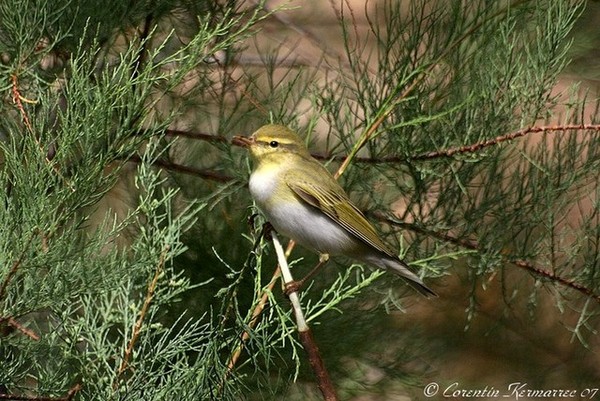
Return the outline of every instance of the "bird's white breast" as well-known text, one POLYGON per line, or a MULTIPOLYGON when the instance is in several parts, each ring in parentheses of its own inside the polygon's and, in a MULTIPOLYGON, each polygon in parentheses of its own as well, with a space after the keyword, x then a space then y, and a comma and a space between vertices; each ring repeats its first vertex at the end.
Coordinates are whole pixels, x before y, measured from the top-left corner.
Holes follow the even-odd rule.
POLYGON ((345 253, 348 247, 356 243, 356 238, 350 234, 338 224, 319 210, 309 205, 294 196, 291 190, 281 179, 281 171, 275 171, 271 169, 267 171, 258 169, 251 175, 249 183, 250 191, 257 204, 268 220, 278 232, 293 239, 300 244, 322 253, 328 253, 333 255, 345 253), (277 192, 277 198, 273 198, 277 192), (285 187, 279 188, 280 184, 285 187))
POLYGON ((249 188, 252 196, 262 209, 271 199, 275 192, 275 188, 279 181, 278 176, 279 171, 275 169, 258 169, 251 174, 249 181, 249 188))

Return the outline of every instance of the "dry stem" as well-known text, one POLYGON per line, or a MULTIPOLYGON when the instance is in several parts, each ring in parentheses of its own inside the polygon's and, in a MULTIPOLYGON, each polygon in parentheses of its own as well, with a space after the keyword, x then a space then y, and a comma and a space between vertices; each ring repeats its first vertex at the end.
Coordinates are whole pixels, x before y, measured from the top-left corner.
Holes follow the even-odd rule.
POLYGON ((154 275, 151 281, 148 285, 145 298, 137 320, 134 325, 132 331, 132 335, 124 352, 122 360, 115 377, 113 384, 113 388, 117 387, 119 379, 128 367, 131 356, 135 345, 138 339, 142 329, 145 317, 148 312, 151 303, 153 299, 158 281, 163 271, 167 253, 170 247, 167 245, 163 250, 160 255, 158 263, 156 267, 154 275))

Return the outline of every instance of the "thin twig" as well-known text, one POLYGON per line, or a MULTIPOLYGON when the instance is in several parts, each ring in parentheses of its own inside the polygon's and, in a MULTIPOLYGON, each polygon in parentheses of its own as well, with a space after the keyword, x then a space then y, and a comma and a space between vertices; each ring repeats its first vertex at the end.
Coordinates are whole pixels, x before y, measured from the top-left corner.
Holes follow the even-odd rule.
MULTIPOLYGON (((290 18, 286 17, 285 14, 276 12, 265 4, 259 4, 260 2, 253 0, 254 4, 261 7, 264 11, 281 24, 305 38, 312 44, 321 50, 325 54, 340 63, 344 67, 348 67, 348 63, 344 59, 343 55, 338 52, 319 37, 310 31, 293 22, 290 18)), ((301 56, 310 64, 311 59, 307 59, 305 56, 301 56)), ((296 50, 293 46, 290 50, 296 50)))
POLYGON ((460 37, 446 48, 437 58, 421 72, 418 75, 409 86, 402 91, 399 95, 389 101, 387 107, 380 111, 379 116, 368 126, 355 143, 350 153, 343 162, 335 174, 336 179, 342 174, 356 156, 359 151, 375 134, 381 125, 385 120, 396 108, 403 101, 415 90, 446 56, 453 53, 456 47, 482 27, 485 23, 498 17, 505 13, 506 11, 530 0, 517 0, 509 6, 495 13, 476 24, 468 30, 460 37))
MULTIPOLYGON (((253 310, 251 318, 248 324, 248 329, 246 329, 242 335, 240 343, 229 359, 228 365, 227 376, 231 373, 240 357, 245 343, 250 339, 250 330, 254 328, 258 322, 261 315, 268 304, 269 294, 272 293, 274 287, 281 275, 281 270, 278 264, 268 284, 263 290, 259 301, 253 310)), ((289 256, 294 246, 294 242, 290 240, 286 249, 285 253, 286 261, 289 256)))
MULTIPOLYGON (((520 268, 528 271, 536 276, 551 280, 582 293, 587 296, 592 298, 600 303, 600 295, 596 293, 591 289, 564 277, 558 275, 539 267, 532 263, 522 259, 513 257, 503 253, 503 257, 509 262, 520 268)), ((461 239, 446 233, 442 233, 427 229, 413 224, 401 222, 390 218, 379 212, 366 213, 385 223, 437 238, 438 239, 458 245, 469 250, 479 251, 483 250, 477 241, 461 239)))
POLYGON ((228 143, 230 140, 224 137, 205 133, 187 131, 179 130, 169 129, 164 132, 168 136, 183 137, 192 139, 205 141, 211 143, 228 143))
POLYGON ((288 265, 285 253, 278 239, 277 235, 274 231, 271 235, 277 256, 284 284, 286 287, 291 289, 287 295, 292 305, 299 337, 302 344, 308 355, 310 364, 314 371, 317 379, 318 386, 326 401, 336 401, 338 398, 328 372, 324 364, 318 348, 311 331, 306 321, 299 298, 298 293, 293 287, 294 280, 288 265))
POLYGON ((131 356, 136 343, 142 330, 145 317, 148 312, 151 303, 153 299, 158 281, 163 272, 167 254, 170 248, 167 244, 161 253, 155 271, 154 275, 151 281, 148 285, 145 298, 137 320, 134 325, 132 331, 132 335, 124 352, 122 360, 115 377, 113 384, 113 388, 117 387, 119 379, 128 367, 131 356))
POLYGON ((22 103, 23 100, 27 103, 31 103, 32 101, 25 98, 20 94, 18 83, 18 77, 16 73, 11 75, 12 85, 12 100, 14 104, 15 104, 21 115, 21 117, 25 126, 29 132, 33 133, 33 129, 28 116, 22 103))
POLYGON ((0 286, 0 301, 2 301, 5 295, 6 290, 11 280, 21 266, 26 253, 30 246, 32 242, 34 237, 36 236, 37 232, 33 232, 30 236, 25 245, 21 253, 17 259, 13 264, 10 270, 4 280, 0 286))
POLYGON ((6 322, 8 326, 12 327, 33 340, 37 341, 41 340, 40 339, 39 335, 32 330, 24 326, 20 323, 13 317, 0 317, 0 324, 6 322))
POLYGON ((65 396, 61 397, 32 396, 19 395, 5 394, 0 394, 0 400, 26 401, 71 401, 74 397, 82 388, 81 384, 78 383, 73 386, 67 393, 65 396))
POLYGON ((575 130, 589 130, 600 131, 600 124, 574 124, 572 125, 548 126, 533 126, 526 128, 507 134, 498 136, 488 140, 469 145, 437 151, 428 152, 411 158, 413 160, 422 160, 445 157, 451 157, 457 154, 468 153, 472 153, 480 150, 486 147, 497 145, 501 143, 513 140, 517 138, 523 137, 531 133, 548 132, 575 130))
POLYGON ((554 281, 580 292, 593 299, 600 303, 600 295, 595 293, 591 289, 573 281, 538 267, 531 263, 527 261, 520 259, 514 259, 509 261, 516 266, 526 270, 544 278, 554 281))
MULTIPOLYGON (((193 167, 183 165, 164 160, 154 160, 151 165, 163 168, 167 170, 199 177, 205 179, 224 183, 232 181, 234 178, 231 176, 223 174, 210 170, 200 169, 193 167)), ((126 160, 136 163, 141 163, 142 161, 140 157, 136 155, 132 155, 126 160)))

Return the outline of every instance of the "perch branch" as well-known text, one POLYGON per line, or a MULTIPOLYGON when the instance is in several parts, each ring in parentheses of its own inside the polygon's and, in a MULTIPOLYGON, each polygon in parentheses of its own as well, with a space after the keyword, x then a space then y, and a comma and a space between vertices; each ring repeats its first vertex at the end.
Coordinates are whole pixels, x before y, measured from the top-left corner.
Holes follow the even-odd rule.
MULTIPOLYGON (((325 401, 334 401, 338 400, 336 393, 327 370, 322 359, 316 343, 313 338, 312 333, 305 319, 304 314, 299 299, 298 292, 293 288, 287 294, 292 306, 301 343, 308 354, 310 364, 314 371, 316 376, 319 388, 323 396, 325 401)), ((271 234, 278 260, 284 284, 287 288, 291 288, 294 280, 288 265, 285 253, 278 239, 277 234, 274 232, 271 234)))

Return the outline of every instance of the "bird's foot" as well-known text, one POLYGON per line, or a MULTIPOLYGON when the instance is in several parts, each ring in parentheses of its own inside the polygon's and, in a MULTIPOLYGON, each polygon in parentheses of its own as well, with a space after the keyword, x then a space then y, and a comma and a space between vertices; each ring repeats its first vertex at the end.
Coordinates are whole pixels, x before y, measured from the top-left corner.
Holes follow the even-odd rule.
POLYGON ((274 227, 269 222, 265 222, 262 227, 259 237, 259 238, 263 238, 267 241, 271 241, 272 239, 271 233, 274 231, 274 227))
POLYGON ((284 285, 284 294, 287 296, 293 292, 297 292, 308 280, 312 279, 321 268, 326 264, 329 259, 329 254, 321 254, 319 258, 319 262, 317 264, 305 277, 300 280, 296 280, 291 282, 284 285))

